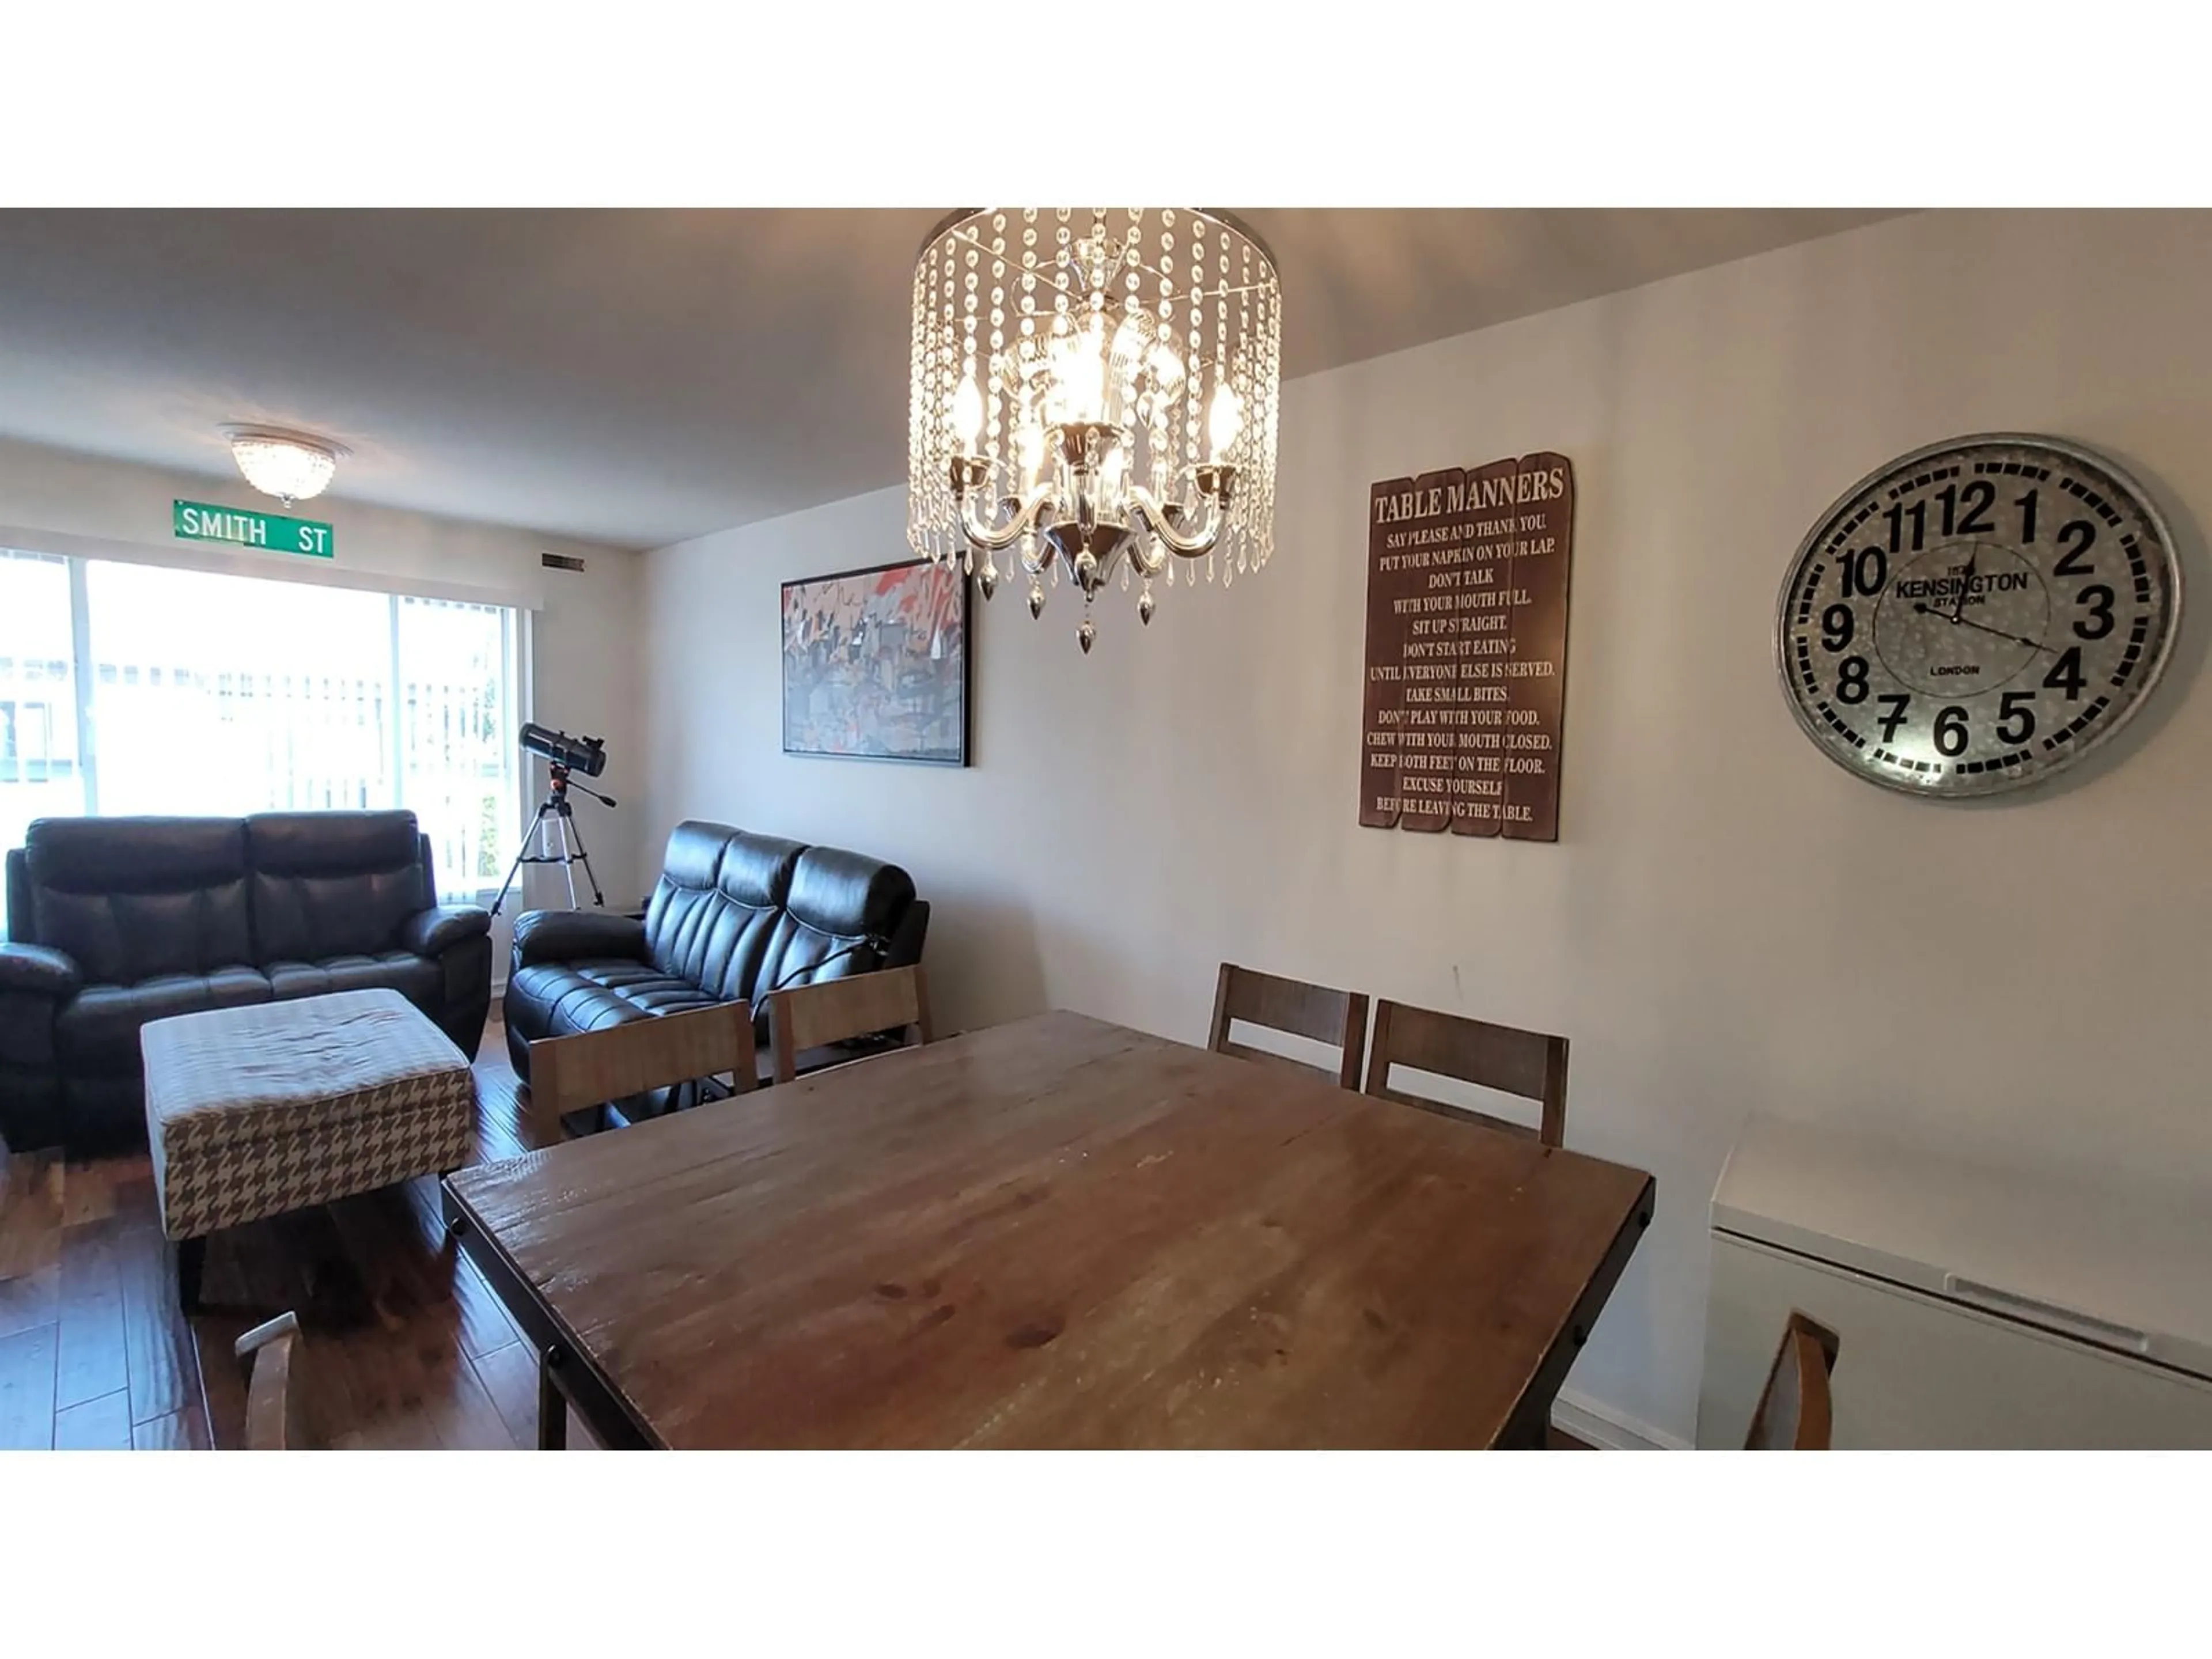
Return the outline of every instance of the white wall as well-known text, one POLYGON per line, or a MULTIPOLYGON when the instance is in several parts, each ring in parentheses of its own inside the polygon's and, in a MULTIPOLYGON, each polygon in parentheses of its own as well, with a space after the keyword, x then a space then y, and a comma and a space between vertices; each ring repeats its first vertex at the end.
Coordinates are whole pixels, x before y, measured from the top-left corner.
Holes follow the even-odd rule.
MULTIPOLYGON (((321 497, 296 512, 333 525, 337 555, 330 563, 177 542, 171 534, 171 501, 179 498, 274 507, 240 481, 137 465, 0 438, 0 542, 49 552, 134 555, 297 580, 372 575, 386 586, 532 607, 534 718, 554 726, 607 737, 611 762, 600 783, 619 799, 643 782, 640 616, 643 560, 638 553, 481 524, 445 520, 321 497), (579 575, 543 568, 541 556, 550 550, 585 558, 587 569, 579 575)), ((577 811, 611 905, 627 905, 637 896, 634 875, 650 842, 632 802, 613 814, 581 801, 577 811)), ((544 770, 534 763, 525 780, 526 809, 544 789, 544 770)), ((552 884, 541 877, 535 890, 544 902, 553 902, 552 884)))
POLYGON ((1299 381, 1285 390, 1275 562, 1230 591, 1175 589, 1147 631, 1117 592, 1085 659, 1066 587, 1036 625, 1004 591, 976 627, 975 769, 964 772, 782 757, 778 736, 777 582, 901 556, 902 496, 895 489, 659 551, 647 571, 650 830, 700 815, 900 860, 937 906, 927 962, 946 1024, 969 1026, 1056 1005, 1199 1041, 1221 957, 1571 1036, 1570 1145, 1654 1171, 1660 1214, 1569 1385, 1615 1415, 1686 1439, 1693 1430, 1706 1261, 1705 1202, 1741 1115, 1754 1108, 1928 1137, 2002 1158, 2060 1159, 2124 1178, 2212 1178, 2212 985, 2205 616, 2189 612, 2165 684, 2130 730, 2069 779, 2030 797, 1958 808, 1912 801, 1855 781, 1820 757, 1795 727, 1777 684, 1769 637, 1778 586, 1799 538, 1836 495, 1877 463, 1921 443, 1991 428, 2047 431, 2101 447, 2147 482, 2173 520, 2190 580, 2204 576, 2199 512, 2212 501, 2212 216, 1929 214, 1905 218, 1299 381), (1356 823, 1366 507, 1370 481, 1550 447, 1573 459, 1578 486, 1560 843, 1548 846, 1363 830, 1356 823))

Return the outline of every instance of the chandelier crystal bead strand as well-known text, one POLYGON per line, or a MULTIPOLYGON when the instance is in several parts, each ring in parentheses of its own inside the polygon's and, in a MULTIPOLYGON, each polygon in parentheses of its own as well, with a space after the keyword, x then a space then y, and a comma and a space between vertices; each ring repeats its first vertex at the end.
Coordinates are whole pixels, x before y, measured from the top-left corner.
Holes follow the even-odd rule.
POLYGON ((1156 612, 1155 578, 1174 586, 1176 562, 1224 582, 1266 564, 1270 555, 1279 416, 1280 291, 1267 248, 1229 216, 1195 209, 1027 209, 966 211, 941 224, 921 250, 913 284, 908 540, 916 554, 974 575, 986 599, 1018 571, 1033 617, 1064 575, 1084 597, 1078 641, 1087 653, 1097 637, 1091 605, 1109 580, 1135 590, 1140 623, 1156 612))

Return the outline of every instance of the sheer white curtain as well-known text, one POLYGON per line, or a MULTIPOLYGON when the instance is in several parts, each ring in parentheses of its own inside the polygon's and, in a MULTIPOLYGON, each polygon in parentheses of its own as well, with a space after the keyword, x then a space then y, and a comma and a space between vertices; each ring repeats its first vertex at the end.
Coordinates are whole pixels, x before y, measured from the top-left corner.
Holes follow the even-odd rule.
POLYGON ((194 571, 0 551, 0 836, 15 846, 33 817, 78 812, 228 814, 277 809, 410 808, 431 838, 442 896, 468 898, 497 887, 503 848, 520 835, 515 611, 501 607, 194 571))

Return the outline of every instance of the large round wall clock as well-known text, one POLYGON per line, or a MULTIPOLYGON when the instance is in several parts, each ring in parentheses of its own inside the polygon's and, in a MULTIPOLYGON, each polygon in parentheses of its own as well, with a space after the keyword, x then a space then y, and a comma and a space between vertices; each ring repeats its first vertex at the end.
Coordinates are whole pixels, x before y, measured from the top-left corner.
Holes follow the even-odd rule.
POLYGON ((1838 500, 1801 544, 1779 600, 1777 665, 1791 707, 1803 730, 1828 757, 1867 781, 1924 797, 1957 798, 2021 787, 2061 771, 2118 731, 2155 686, 2177 628, 2181 599, 2180 576, 2166 526, 2144 491, 2110 461, 2063 441, 2022 434, 1984 434, 1915 450, 1870 475, 1838 500))

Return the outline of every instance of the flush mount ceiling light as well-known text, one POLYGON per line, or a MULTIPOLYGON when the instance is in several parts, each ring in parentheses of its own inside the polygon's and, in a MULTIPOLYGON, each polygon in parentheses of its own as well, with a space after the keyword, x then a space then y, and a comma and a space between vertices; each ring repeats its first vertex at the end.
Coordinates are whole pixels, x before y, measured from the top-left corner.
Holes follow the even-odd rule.
POLYGON ((1221 580, 1259 568, 1270 557, 1279 383, 1280 290, 1272 253, 1227 215, 1190 209, 1028 209, 963 211, 942 223, 921 247, 913 281, 908 543, 918 554, 974 574, 987 599, 1001 577, 997 555, 1012 548, 1035 617, 1064 571, 1085 596, 1079 641, 1087 653, 1096 635, 1090 605, 1109 580, 1139 584, 1139 618, 1152 620, 1154 578, 1221 580))
POLYGON ((270 428, 233 425, 222 428, 240 471, 252 486, 288 505, 314 497, 327 487, 334 475, 337 460, 350 453, 343 446, 311 435, 270 428))

